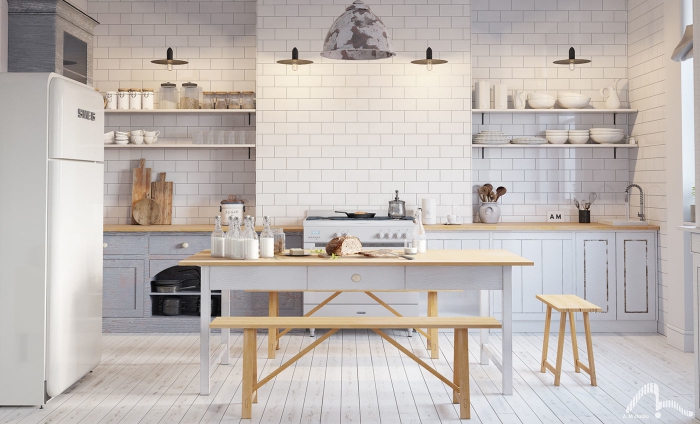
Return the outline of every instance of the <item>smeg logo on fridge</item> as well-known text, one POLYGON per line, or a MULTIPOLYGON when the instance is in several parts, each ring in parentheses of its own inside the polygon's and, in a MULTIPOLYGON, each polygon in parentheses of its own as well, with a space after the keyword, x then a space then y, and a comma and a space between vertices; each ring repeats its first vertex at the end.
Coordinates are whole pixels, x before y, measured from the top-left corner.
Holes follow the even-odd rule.
POLYGON ((91 121, 95 121, 95 114, 96 113, 81 109, 78 109, 78 118, 86 119, 87 120, 91 121))

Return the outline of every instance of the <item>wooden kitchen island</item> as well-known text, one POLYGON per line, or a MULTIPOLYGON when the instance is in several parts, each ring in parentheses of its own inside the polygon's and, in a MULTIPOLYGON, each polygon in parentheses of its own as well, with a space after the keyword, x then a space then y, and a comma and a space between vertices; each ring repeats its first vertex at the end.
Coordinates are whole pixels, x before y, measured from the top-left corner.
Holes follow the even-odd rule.
MULTIPOLYGON (((481 330, 480 349, 480 362, 486 365, 490 357, 502 372, 502 393, 512 395, 512 267, 533 266, 533 262, 505 250, 434 250, 415 256, 415 261, 396 257, 369 258, 361 256, 348 256, 335 259, 314 256, 298 257, 279 255, 273 258, 249 261, 212 258, 209 251, 205 250, 180 262, 181 266, 201 266, 200 351, 200 395, 210 394, 210 360, 218 360, 219 356, 212 358, 210 348, 211 290, 222 290, 222 316, 230 316, 230 290, 266 291, 271 293, 305 291, 345 292, 350 291, 368 292, 401 291, 480 290, 484 294, 491 290, 502 291, 502 354, 500 358, 488 345, 488 330, 481 330)), ((224 349, 220 356, 222 364, 228 364, 229 350, 229 330, 223 328, 220 341, 224 349)), ((490 316, 488 296, 481 295, 480 316, 490 316)))

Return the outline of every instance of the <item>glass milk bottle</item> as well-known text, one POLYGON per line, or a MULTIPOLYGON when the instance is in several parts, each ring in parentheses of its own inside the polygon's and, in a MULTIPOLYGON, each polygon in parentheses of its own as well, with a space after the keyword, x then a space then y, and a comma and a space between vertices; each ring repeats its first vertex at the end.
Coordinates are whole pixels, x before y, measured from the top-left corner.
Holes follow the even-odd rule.
POLYGON ((244 256, 246 260, 255 260, 259 259, 259 241, 257 233, 255 231, 253 218, 247 215, 245 223, 246 229, 244 230, 245 236, 245 252, 244 256))
POLYGON ((224 233, 221 226, 221 217, 217 216, 215 219, 215 227, 212 233, 211 238, 211 256, 218 258, 225 258, 225 242, 224 233))
POLYGON ((235 254, 238 240, 240 236, 240 226, 237 217, 229 221, 228 231, 225 237, 225 254, 226 258, 231 259, 240 259, 235 254))
POLYGON ((422 208, 417 208, 414 218, 414 222, 413 247, 417 247, 417 253, 426 253, 427 249, 427 242, 425 229, 422 222, 422 208))
POLYGON ((260 235, 260 258, 270 258, 274 257, 275 252, 274 235, 270 227, 270 220, 269 216, 263 216, 263 224, 264 228, 260 235))

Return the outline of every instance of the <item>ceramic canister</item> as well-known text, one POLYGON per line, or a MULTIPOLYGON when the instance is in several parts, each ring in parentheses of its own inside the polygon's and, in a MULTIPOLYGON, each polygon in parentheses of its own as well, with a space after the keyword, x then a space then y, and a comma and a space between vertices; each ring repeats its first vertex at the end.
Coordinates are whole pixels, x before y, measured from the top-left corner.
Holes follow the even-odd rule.
POLYGON ((437 212, 436 199, 427 199, 423 198, 422 201, 422 210, 423 214, 422 219, 424 224, 433 225, 437 223, 437 212))
POLYGON ((507 86, 504 84, 494 84, 494 109, 505 110, 503 109, 508 109, 507 92, 507 86))
POLYGON ((478 81, 476 84, 476 109, 491 109, 491 102, 490 83, 487 81, 478 81))
POLYGON ((479 211, 479 216, 482 223, 495 224, 499 222, 501 214, 500 206, 495 202, 485 202, 480 205, 479 211))

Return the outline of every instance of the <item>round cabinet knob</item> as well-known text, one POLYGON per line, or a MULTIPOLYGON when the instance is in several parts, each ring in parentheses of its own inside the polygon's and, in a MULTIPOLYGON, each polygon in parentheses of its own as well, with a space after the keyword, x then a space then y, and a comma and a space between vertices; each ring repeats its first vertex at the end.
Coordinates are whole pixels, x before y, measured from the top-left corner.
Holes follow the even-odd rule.
POLYGON ((103 243, 103 248, 107 248, 108 246, 108 244, 107 243, 103 243))
POLYGON ((186 249, 187 247, 188 249, 189 245, 187 242, 185 242, 181 244, 181 247, 186 249))
POLYGON ((351 276, 351 280, 356 283, 360 282, 362 278, 361 275, 357 274, 354 274, 351 276))

